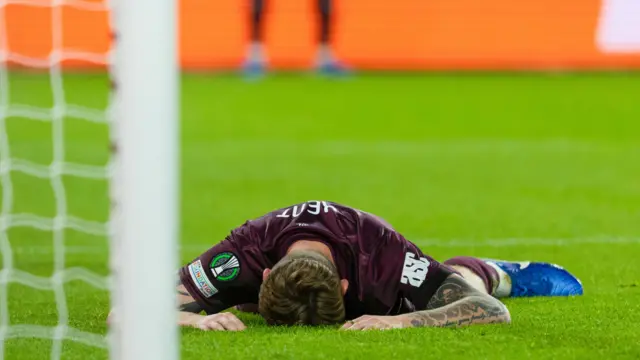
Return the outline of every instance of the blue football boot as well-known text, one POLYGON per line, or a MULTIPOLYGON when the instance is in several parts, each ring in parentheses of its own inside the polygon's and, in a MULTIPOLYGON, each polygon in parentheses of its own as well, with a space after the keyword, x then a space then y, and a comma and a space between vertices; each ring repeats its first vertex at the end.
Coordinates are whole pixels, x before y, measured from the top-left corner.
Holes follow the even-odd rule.
POLYGON ((341 63, 335 60, 330 61, 322 62, 317 66, 317 71, 321 74, 325 76, 336 77, 340 77, 349 75, 351 73, 347 67, 341 63))
POLYGON ((554 264, 538 262, 511 262, 507 261, 486 259, 485 262, 495 265, 501 269, 510 277, 511 283, 511 291, 509 296, 514 297, 557 296, 574 296, 583 294, 583 287, 579 279, 578 279, 566 270, 559 266, 554 264))
POLYGON ((266 66, 265 62, 261 61, 252 60, 248 60, 243 63, 242 69, 245 77, 249 80, 253 80, 261 78, 265 75, 266 70, 266 66))

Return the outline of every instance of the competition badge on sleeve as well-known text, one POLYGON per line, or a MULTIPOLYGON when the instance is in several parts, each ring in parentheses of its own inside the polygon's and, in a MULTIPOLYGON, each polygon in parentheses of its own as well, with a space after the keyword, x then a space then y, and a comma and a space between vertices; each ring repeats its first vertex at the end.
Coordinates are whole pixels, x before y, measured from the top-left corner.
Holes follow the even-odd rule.
POLYGON ((216 255, 210 263, 210 267, 213 275, 218 281, 230 281, 234 279, 239 275, 240 269, 240 262, 238 258, 234 254, 229 252, 227 252, 216 255))

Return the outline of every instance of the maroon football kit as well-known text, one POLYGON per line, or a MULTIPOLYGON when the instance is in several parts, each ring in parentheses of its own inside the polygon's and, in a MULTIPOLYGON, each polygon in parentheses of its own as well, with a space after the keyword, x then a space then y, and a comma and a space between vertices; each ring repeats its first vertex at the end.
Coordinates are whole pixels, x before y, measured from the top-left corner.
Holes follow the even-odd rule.
POLYGON ((341 278, 349 280, 349 287, 345 297, 346 318, 352 319, 365 314, 374 315, 394 315, 425 309, 429 300, 447 276, 453 273, 452 269, 423 254, 417 246, 407 240, 390 225, 375 215, 336 203, 324 201, 309 201, 272 212, 236 228, 225 240, 214 246, 187 265, 180 269, 180 279, 190 294, 210 315, 240 304, 257 303, 264 268, 271 268, 285 256, 290 246, 298 240, 316 240, 324 243, 329 247, 341 278))

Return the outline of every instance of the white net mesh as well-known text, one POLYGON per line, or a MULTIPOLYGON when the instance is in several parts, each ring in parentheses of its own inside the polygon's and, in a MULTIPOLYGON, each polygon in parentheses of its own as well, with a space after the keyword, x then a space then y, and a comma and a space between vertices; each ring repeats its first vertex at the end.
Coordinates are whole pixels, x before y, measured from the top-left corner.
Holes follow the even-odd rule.
POLYGON ((90 12, 109 12, 109 2, 70 0, 0 0, 0 182, 2 193, 0 216, 0 247, 2 266, 0 273, 0 358, 5 358, 8 339, 22 337, 52 339, 51 358, 58 359, 62 357, 62 345, 65 340, 72 340, 92 346, 107 348, 107 342, 104 335, 81 330, 69 325, 69 317, 73 309, 69 304, 64 285, 72 281, 80 281, 99 289, 109 290, 110 286, 108 277, 79 266, 67 266, 65 247, 66 235, 70 229, 89 235, 107 237, 109 229, 107 222, 87 220, 70 213, 67 196, 68 188, 62 178, 69 177, 109 180, 111 167, 108 163, 103 165, 90 165, 69 161, 68 151, 65 147, 65 119, 71 118, 102 124, 107 128, 109 121, 109 109, 97 109, 68 102, 65 92, 62 64, 68 60, 108 66, 110 62, 110 53, 92 53, 65 47, 63 40, 63 11, 70 8, 90 12), (16 6, 49 8, 51 12, 51 38, 52 50, 46 58, 35 58, 12 50, 8 35, 8 9, 16 6), (34 289, 53 292, 57 314, 57 324, 52 326, 18 323, 13 323, 9 306, 11 284, 17 283, 34 289), (12 139, 7 130, 7 120, 16 121, 48 122, 51 126, 52 162, 42 163, 12 155, 12 139), (32 273, 15 265, 15 243, 28 246, 28 240, 13 237, 10 231, 16 228, 33 228, 50 233, 53 270, 50 277, 32 273), (55 216, 48 217, 29 212, 17 211, 13 188, 20 185, 12 178, 16 172, 49 182, 55 205, 55 216), (47 70, 53 106, 42 107, 12 99, 12 75, 14 66, 47 70))

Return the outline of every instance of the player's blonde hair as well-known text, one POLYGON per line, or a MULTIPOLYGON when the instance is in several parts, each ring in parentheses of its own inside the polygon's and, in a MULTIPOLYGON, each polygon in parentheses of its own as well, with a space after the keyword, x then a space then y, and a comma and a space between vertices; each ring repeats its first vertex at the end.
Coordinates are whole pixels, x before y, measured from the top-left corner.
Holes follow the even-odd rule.
POLYGON ((324 325, 337 324, 343 322, 345 317, 345 310, 340 277, 334 264, 324 256, 314 251, 297 251, 288 255, 276 264, 269 275, 261 285, 259 299, 259 311, 269 325, 324 325))

